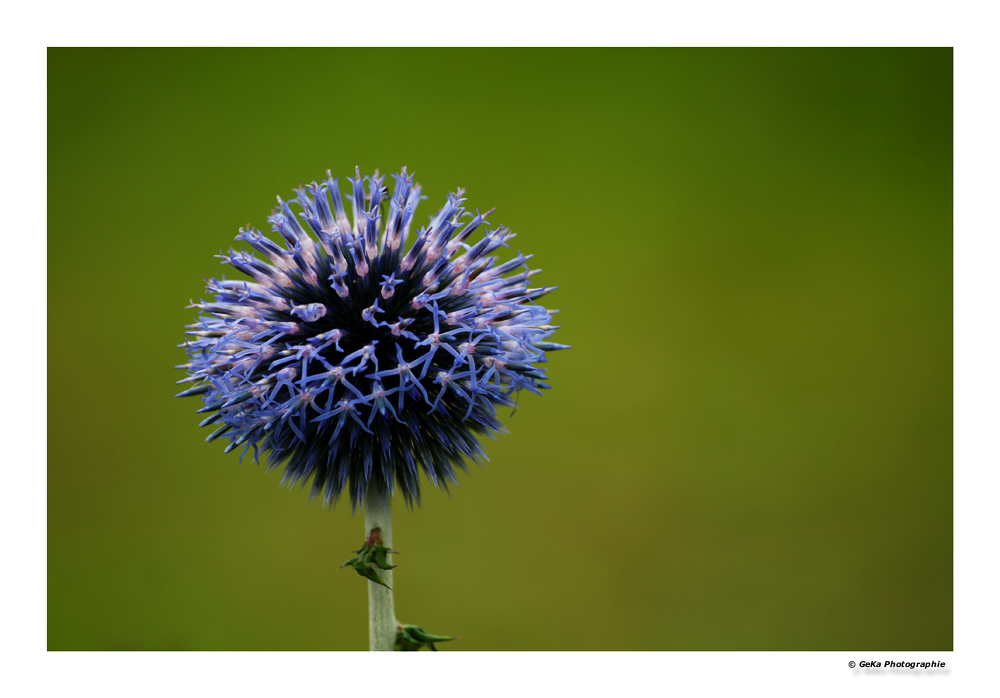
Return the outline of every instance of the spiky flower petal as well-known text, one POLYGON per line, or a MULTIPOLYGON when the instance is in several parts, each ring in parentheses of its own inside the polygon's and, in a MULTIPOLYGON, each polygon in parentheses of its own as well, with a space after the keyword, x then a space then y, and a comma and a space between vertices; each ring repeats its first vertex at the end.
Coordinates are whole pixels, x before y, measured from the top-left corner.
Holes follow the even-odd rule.
POLYGON ((336 500, 346 487, 354 508, 373 490, 381 500, 391 498, 397 485, 408 505, 419 500, 419 472, 439 487, 455 481, 454 468, 465 469, 464 458, 480 462, 486 457, 477 437, 505 432, 495 413, 495 405, 512 406, 519 390, 540 394, 547 376, 535 365, 546 361, 546 352, 566 347, 546 341, 556 328, 550 324, 553 313, 535 302, 555 288, 529 288, 529 254, 499 264, 495 254, 515 236, 506 227, 489 228, 488 213, 472 215, 464 209, 463 191, 459 189, 406 249, 421 189, 403 167, 390 200, 380 175, 348 177, 353 220, 348 220, 337 178, 295 190, 298 216, 282 198, 268 220, 283 246, 252 229, 241 229, 236 239, 253 249, 221 255, 221 259, 252 280, 210 279, 207 288, 215 300, 191 305, 203 311, 187 333, 188 377, 178 383, 196 383, 177 396, 201 395, 204 405, 198 412, 210 414, 199 426, 218 425, 206 441, 226 437, 226 453, 238 448, 267 456, 269 467, 284 463, 284 482, 305 484, 312 476, 312 497, 323 494, 324 504, 336 500), (482 238, 469 241, 481 228, 482 238))

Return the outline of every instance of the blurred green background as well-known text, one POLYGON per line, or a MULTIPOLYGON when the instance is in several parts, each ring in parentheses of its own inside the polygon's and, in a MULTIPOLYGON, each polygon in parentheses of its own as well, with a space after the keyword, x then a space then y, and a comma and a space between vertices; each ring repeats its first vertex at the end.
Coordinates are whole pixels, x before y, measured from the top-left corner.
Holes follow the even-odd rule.
POLYGON ((546 303, 563 311, 556 340, 575 346, 551 357, 549 394, 523 397, 508 436, 487 444, 491 466, 473 470, 449 496, 427 484, 420 510, 395 509, 397 616, 436 632, 463 636, 445 650, 951 650, 952 641, 952 51, 941 50, 52 50, 48 53, 48 645, 50 649, 364 650, 367 646, 366 584, 338 566, 363 539, 363 521, 342 504, 333 511, 307 505, 307 492, 278 490, 279 475, 204 442, 192 401, 173 400, 188 299, 204 297, 203 278, 225 271, 213 257, 248 222, 263 229, 275 196, 323 175, 410 167, 428 195, 415 220, 425 221, 456 186, 466 187, 471 207, 492 208, 558 290, 546 303))

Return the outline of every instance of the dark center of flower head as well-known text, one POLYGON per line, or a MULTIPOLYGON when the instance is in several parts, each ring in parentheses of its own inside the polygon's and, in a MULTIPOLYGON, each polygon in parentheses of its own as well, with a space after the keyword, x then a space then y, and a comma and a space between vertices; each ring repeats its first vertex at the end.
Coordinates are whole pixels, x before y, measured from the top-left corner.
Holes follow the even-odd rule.
POLYGON ((203 395, 205 424, 222 423, 208 440, 224 436, 231 440, 226 452, 240 447, 266 453, 270 466, 285 462, 285 479, 291 485, 313 478, 313 497, 324 491, 324 502, 334 501, 347 487, 355 507, 371 488, 383 500, 399 487, 408 505, 419 498, 419 471, 439 487, 455 481, 454 467, 464 468, 464 457, 480 462, 485 456, 477 435, 504 432, 493 406, 512 405, 519 389, 540 394, 546 375, 534 365, 546 361, 545 352, 565 347, 544 340, 554 332, 550 311, 534 302, 552 288, 529 288, 529 257, 520 254, 501 264, 494 255, 514 235, 502 226, 490 231, 486 215, 466 213, 460 189, 427 225, 411 237, 411 222, 422 191, 403 168, 390 200, 380 176, 350 178, 353 219, 347 217, 336 178, 296 190, 297 217, 283 200, 268 219, 284 246, 249 228, 236 237, 253 249, 221 257, 251 280, 209 280, 208 289, 216 300, 193 305, 203 312, 189 328, 187 382, 198 384, 180 395, 203 395))

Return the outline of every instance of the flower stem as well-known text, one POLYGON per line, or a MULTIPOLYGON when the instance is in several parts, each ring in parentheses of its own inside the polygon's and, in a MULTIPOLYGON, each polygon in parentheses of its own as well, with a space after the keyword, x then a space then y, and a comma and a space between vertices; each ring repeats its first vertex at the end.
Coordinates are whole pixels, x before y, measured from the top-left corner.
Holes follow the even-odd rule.
MULTIPOLYGON (((393 593, 390 589, 369 580, 368 585, 369 615, 369 651, 393 651, 395 646, 396 628, 393 593)), ((365 524, 366 536, 370 536, 372 529, 381 528, 382 545, 388 548, 392 547, 391 501, 380 502, 372 487, 367 494, 365 505, 365 524)), ((379 570, 379 575, 389 587, 393 587, 393 570, 379 570)), ((386 557, 391 565, 392 553, 386 557)))

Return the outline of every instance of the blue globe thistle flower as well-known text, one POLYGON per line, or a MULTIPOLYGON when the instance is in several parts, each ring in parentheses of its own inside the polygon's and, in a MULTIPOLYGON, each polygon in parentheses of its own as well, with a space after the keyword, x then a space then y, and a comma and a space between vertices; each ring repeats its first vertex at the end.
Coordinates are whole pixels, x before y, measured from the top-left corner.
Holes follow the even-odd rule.
POLYGON ((177 397, 201 395, 208 416, 200 426, 219 425, 206 441, 229 438, 226 453, 238 448, 267 456, 268 468, 284 463, 283 483, 312 482, 311 500, 322 492, 324 504, 337 500, 346 487, 354 509, 372 492, 385 502, 398 486, 408 506, 419 499, 421 470, 436 487, 455 482, 455 467, 465 470, 464 457, 480 463, 486 458, 478 437, 505 432, 495 413, 496 405, 513 406, 520 389, 539 394, 544 389, 546 352, 566 347, 550 342, 552 312, 535 302, 555 288, 529 288, 529 255, 518 254, 503 264, 494 255, 515 236, 507 227, 490 228, 486 214, 466 212, 460 188, 407 246, 421 189, 403 167, 391 199, 380 175, 349 178, 352 219, 347 217, 337 179, 327 172, 327 180, 298 189, 291 203, 278 198, 278 209, 267 219, 284 246, 247 227, 235 238, 253 249, 220 255, 221 259, 252 280, 208 280, 214 300, 190 305, 202 311, 183 346, 190 357, 184 382, 196 384, 177 397))

